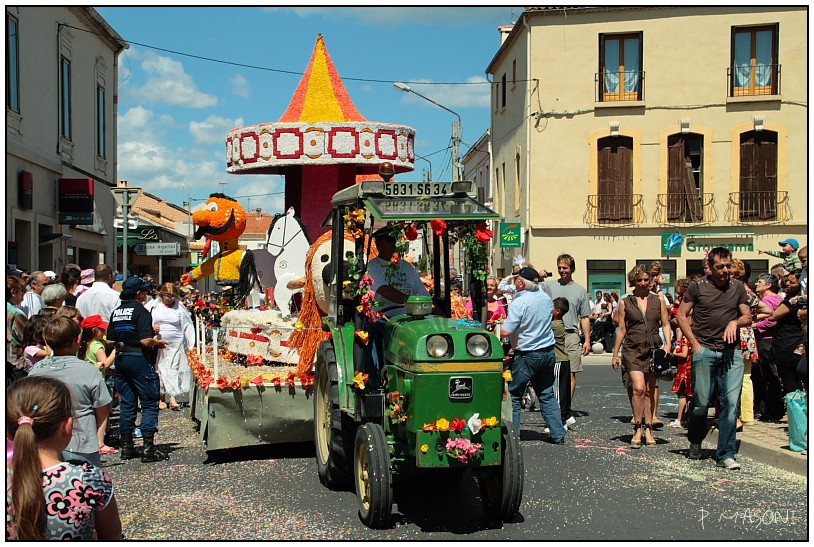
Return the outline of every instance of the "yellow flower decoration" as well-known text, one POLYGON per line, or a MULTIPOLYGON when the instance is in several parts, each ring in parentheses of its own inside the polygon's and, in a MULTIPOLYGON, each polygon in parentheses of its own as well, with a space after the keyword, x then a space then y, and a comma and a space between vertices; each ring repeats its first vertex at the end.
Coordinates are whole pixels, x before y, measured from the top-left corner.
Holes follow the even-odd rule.
POLYGON ((492 428, 496 427, 498 423, 498 419, 494 416, 492 416, 492 417, 484 419, 481 420, 481 424, 483 427, 487 427, 492 428))
POLYGON ((247 388, 251 385, 251 381, 248 377, 244 377, 241 382, 242 388, 247 388))
POLYGON ((440 419, 436 421, 436 426, 439 431, 447 431, 449 430, 450 422, 444 418, 440 418, 440 419))
POLYGON ((297 321, 295 324, 295 330, 299 332, 303 332, 305 330, 305 326, 301 321, 297 321))
POLYGON ((505 381, 510 382, 512 381, 512 376, 511 371, 507 369, 508 370, 504 370, 502 375, 505 381))
POLYGON ((365 389, 365 384, 368 378, 368 374, 363 374, 362 372, 358 372, 354 375, 353 380, 354 386, 359 389, 365 389))
POLYGON ((426 454, 428 452, 429 448, 428 444, 423 444, 420 446, 420 450, 422 454, 426 454))

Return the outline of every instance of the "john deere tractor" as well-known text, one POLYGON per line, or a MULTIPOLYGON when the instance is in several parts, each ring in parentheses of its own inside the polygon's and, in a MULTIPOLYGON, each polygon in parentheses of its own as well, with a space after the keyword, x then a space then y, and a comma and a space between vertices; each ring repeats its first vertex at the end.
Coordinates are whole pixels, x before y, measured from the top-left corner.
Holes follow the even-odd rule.
POLYGON ((504 522, 514 519, 521 505, 524 471, 522 453, 517 433, 513 430, 503 367, 504 353, 499 339, 483 327, 484 290, 487 229, 485 222, 500 216, 474 199, 473 182, 398 183, 382 181, 366 181, 334 194, 332 215, 325 221, 332 226, 332 252, 333 260, 328 273, 330 310, 322 325, 332 336, 320 346, 316 356, 315 435, 318 474, 323 485, 335 489, 355 488, 361 521, 371 528, 390 526, 394 488, 409 487, 398 480, 409 470, 446 475, 453 480, 468 470, 476 476, 487 517, 504 522), (370 298, 364 282, 372 231, 382 226, 391 226, 394 235, 406 234, 424 242, 421 263, 427 264, 432 277, 431 296, 410 296, 403 306, 403 312, 386 321, 382 342, 383 364, 379 372, 365 356, 370 334, 364 329, 370 319, 370 298), (452 319, 449 261, 451 243, 457 242, 466 256, 475 319, 452 319))

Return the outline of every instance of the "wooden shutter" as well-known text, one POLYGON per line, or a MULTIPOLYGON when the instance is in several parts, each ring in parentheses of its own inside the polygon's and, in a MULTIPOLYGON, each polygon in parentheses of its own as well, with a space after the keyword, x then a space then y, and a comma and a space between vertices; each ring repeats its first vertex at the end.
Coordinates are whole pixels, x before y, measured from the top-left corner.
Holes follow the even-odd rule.
POLYGON ((631 137, 607 137, 599 140, 598 145, 598 221, 631 221, 633 217, 632 212, 633 207, 632 149, 633 145, 631 137))
POLYGON ((772 220, 776 218, 777 196, 777 133, 765 130, 758 132, 753 131, 742 134, 741 138, 740 163, 740 221, 759 220, 772 220))
POLYGON ((673 135, 668 138, 668 158, 667 217, 668 221, 675 221, 683 219, 685 210, 685 206, 683 176, 685 157, 685 139, 684 135, 673 135))

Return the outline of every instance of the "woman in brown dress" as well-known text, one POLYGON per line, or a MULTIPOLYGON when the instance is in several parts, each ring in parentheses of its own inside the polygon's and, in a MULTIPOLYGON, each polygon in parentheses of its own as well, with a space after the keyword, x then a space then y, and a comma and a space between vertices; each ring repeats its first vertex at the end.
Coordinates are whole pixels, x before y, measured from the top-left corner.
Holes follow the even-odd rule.
POLYGON ((651 426, 652 422, 651 403, 658 377, 651 371, 651 349, 660 348, 669 353, 672 345, 672 335, 667 308, 663 299, 649 290, 650 274, 647 269, 637 266, 628 273, 628 283, 634 291, 620 300, 617 312, 619 319, 619 329, 613 351, 612 366, 617 371, 620 365, 620 353, 621 348, 621 364, 628 373, 632 389, 632 399, 634 431, 630 444, 631 448, 641 448, 644 434, 646 447, 656 447, 656 441, 652 434, 651 426), (658 332, 661 327, 665 338, 663 346, 658 332))

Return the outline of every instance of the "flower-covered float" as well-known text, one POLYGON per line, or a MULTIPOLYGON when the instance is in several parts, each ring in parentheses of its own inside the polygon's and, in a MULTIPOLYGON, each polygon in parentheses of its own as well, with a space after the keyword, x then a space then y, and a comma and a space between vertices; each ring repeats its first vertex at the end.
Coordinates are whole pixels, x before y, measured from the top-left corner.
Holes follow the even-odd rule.
MULTIPOLYGON (((286 176, 286 212, 270 226, 267 252, 245 252, 238 247, 236 237, 221 246, 222 252, 192 271, 183 281, 189 284, 214 273, 217 284, 233 286, 239 298, 213 303, 200 302, 196 315, 200 342, 188 353, 195 377, 192 393, 192 418, 200 422, 200 435, 209 450, 257 444, 304 441, 313 439, 313 364, 317 346, 325 339, 321 318, 327 313, 326 286, 321 271, 330 260, 330 238, 316 238, 310 248, 308 237, 293 241, 294 236, 279 226, 294 226, 317 237, 326 231, 320 226, 331 206, 332 194, 376 174, 382 161, 390 161, 396 173, 413 170, 415 130, 407 126, 367 121, 354 105, 319 34, 308 66, 281 120, 232 130, 226 136, 227 172, 234 174, 280 174, 286 176), (302 305, 298 314, 288 309, 292 290, 303 289, 302 305), (268 303, 260 309, 254 288, 258 284, 266 289, 268 303), (291 218, 294 208, 303 216, 296 225, 291 218), (260 264, 270 253, 272 266, 260 264)), ((209 239, 223 239, 219 230, 235 230, 242 209, 225 203, 226 196, 212 196, 205 212, 196 212, 198 231, 209 239)), ((349 235, 349 251, 354 239, 349 235)))

